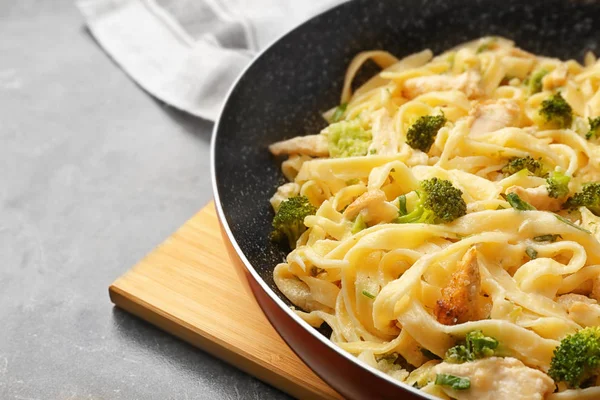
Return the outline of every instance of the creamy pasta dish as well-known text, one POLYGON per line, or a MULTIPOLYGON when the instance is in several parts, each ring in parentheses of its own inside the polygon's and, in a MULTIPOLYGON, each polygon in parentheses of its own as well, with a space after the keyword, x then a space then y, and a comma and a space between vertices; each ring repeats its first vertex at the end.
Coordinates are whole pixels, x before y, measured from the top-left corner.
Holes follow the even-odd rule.
POLYGON ((275 156, 287 156, 281 167, 288 182, 279 187, 270 201, 275 211, 272 237, 291 249, 284 262, 274 268, 274 281, 301 317, 313 326, 329 325, 334 344, 394 378, 443 399, 600 399, 600 62, 589 52, 582 63, 534 55, 499 37, 487 37, 461 45, 435 57, 429 49, 400 59, 382 50, 359 53, 348 67, 339 106, 323 114, 329 124, 324 130, 272 144, 269 149, 275 156), (375 63, 383 70, 354 91, 352 84, 356 73, 366 61, 375 63))

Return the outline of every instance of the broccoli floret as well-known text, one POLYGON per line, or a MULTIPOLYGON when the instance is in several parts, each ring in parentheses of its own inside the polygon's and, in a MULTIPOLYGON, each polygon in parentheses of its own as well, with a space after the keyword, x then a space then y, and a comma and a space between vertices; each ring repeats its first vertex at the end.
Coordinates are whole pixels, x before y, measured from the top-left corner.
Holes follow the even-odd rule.
POLYGON ((565 382, 570 388, 579 388, 589 379, 600 373, 600 327, 588 327, 564 338, 555 350, 552 358, 548 375, 557 382, 565 382))
POLYGON ((443 360, 452 363, 462 363, 482 358, 493 356, 499 344, 496 338, 485 336, 481 330, 470 331, 466 336, 465 342, 448 349, 443 360))
POLYGON ((567 196, 569 193, 569 189, 568 185, 571 178, 567 175, 561 172, 553 171, 546 180, 547 182, 547 190, 550 197, 555 198, 559 198, 567 196))
POLYGON ((532 95, 541 92, 542 88, 542 80, 544 76, 548 74, 548 71, 545 69, 541 69, 537 71, 533 73, 532 73, 528 80, 528 84, 529 94, 532 95))
POLYGON ((362 156, 366 155, 372 139, 371 131, 366 130, 360 125, 359 121, 342 121, 328 126, 328 147, 330 156, 334 158, 358 156, 362 156))
POLYGON ((588 140, 592 138, 597 138, 600 134, 600 117, 597 117, 593 119, 592 118, 588 118, 590 129, 588 133, 586 135, 586 139, 588 140))
POLYGON ((428 152, 433 144, 436 136, 440 128, 442 128, 446 122, 446 119, 444 115, 439 115, 435 116, 422 116, 408 129, 406 137, 406 143, 414 149, 420 150, 424 152, 428 152))
POLYGON ((419 195, 419 200, 412 212, 406 213, 406 206, 401 197, 399 200, 400 207, 399 216, 394 222, 401 223, 425 223, 430 224, 449 223, 466 214, 466 204, 462 197, 462 191, 454 187, 450 181, 440 179, 434 178, 427 180, 421 182, 421 188, 415 192, 419 195))
POLYGON ((501 172, 506 175, 511 175, 521 171, 521 170, 525 169, 535 176, 542 177, 546 176, 545 168, 541 162, 540 159, 536 160, 530 156, 525 156, 527 157, 515 158, 509 160, 508 164, 502 168, 501 172))
POLYGON ((552 96, 541 103, 540 115, 545 118, 546 123, 559 128, 567 128, 571 126, 573 119, 573 115, 571 106, 565 100, 560 93, 557 93, 552 96))
POLYGON ((590 211, 597 215, 600 215, 600 183, 589 183, 584 185, 581 191, 577 193, 566 201, 563 208, 573 210, 583 206, 587 207, 590 211))
POLYGON ((272 222, 273 230, 271 236, 272 240, 277 241, 282 241, 287 238, 291 249, 295 249, 297 241, 301 234, 307 229, 304 223, 305 216, 316 214, 316 208, 312 205, 307 197, 303 196, 296 196, 282 202, 272 222))

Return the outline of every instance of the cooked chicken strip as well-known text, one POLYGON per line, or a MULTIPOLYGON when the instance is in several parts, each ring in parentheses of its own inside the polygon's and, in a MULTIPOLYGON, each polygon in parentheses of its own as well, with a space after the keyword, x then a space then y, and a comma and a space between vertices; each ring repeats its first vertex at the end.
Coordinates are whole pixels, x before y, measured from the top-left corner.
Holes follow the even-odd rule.
POLYGON ((557 298, 557 303, 563 306, 572 320, 577 323, 583 326, 596 326, 600 325, 600 307, 597 301, 581 294, 566 294, 557 298))
POLYGON ((320 135, 314 135, 300 136, 290 139, 274 143, 269 146, 269 150, 273 155, 292 154, 299 154, 317 157, 324 157, 329 155, 327 136, 318 134, 320 135))
POLYGON ((472 246, 463 257, 459 264, 458 268, 451 276, 447 286, 442 289, 442 296, 437 302, 434 312, 438 321, 443 324, 448 325, 453 325, 484 318, 486 310, 485 303, 481 294, 481 281, 476 248, 472 246))
POLYGON ((457 90, 464 92, 470 98, 478 97, 482 94, 482 90, 480 86, 481 75, 472 69, 457 76, 438 75, 422 76, 408 79, 404 83, 402 93, 405 98, 412 99, 422 94, 434 91, 457 90))
POLYGON ((304 282, 296 277, 289 269, 289 265, 285 263, 280 263, 275 268, 273 274, 274 281, 277 286, 293 304, 307 312, 318 310, 323 310, 329 312, 333 311, 329 307, 318 301, 316 299, 311 293, 310 287, 304 282))
POLYGON ((480 103, 474 107, 472 115, 474 118, 471 126, 470 133, 473 136, 496 131, 503 128, 517 126, 519 122, 521 110, 519 106, 515 101, 502 99, 500 100, 491 100, 480 103))
MULTIPOLYGON (((528 367, 520 361, 511 357, 491 357, 461 364, 454 364, 443 362, 432 368, 432 374, 444 374, 470 379, 470 388, 466 390, 454 390, 446 386, 441 387, 450 396, 458 400, 542 400, 555 389, 554 381, 541 371, 528 367)), ((435 375, 431 377, 435 380, 435 375)))
POLYGON ((526 189, 519 186, 512 186, 506 189, 506 194, 513 193, 517 194, 520 198, 533 206, 538 210, 551 211, 559 211, 564 200, 565 199, 561 198, 556 199, 549 196, 546 186, 541 186, 534 188, 528 188, 526 189))
POLYGON ((399 145, 399 138, 393 126, 393 120, 385 108, 374 113, 373 114, 372 134, 373 138, 371 145, 369 147, 369 151, 373 150, 378 155, 394 155, 398 153, 399 145))
POLYGON ((275 194, 271 197, 270 202, 274 210, 277 211, 281 203, 282 202, 290 198, 298 195, 300 191, 300 185, 294 182, 290 182, 278 187, 278 188, 275 194))
POLYGON ((366 223, 370 223, 389 222, 398 216, 398 209, 386 201, 385 193, 380 190, 373 190, 365 193, 360 196, 345 209, 343 214, 346 219, 351 220, 355 218, 361 211, 365 210, 363 216, 366 223))

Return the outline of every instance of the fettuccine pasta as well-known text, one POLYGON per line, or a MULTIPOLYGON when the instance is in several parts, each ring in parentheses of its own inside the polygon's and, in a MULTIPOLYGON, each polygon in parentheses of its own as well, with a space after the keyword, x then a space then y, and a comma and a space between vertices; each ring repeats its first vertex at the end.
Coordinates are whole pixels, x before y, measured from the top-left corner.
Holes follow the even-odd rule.
POLYGON ((305 198, 314 209, 304 219, 285 261, 274 268, 274 281, 301 317, 317 328, 325 323, 331 328, 331 340, 339 347, 397 379, 443 399, 551 399, 600 398, 600 380, 592 373, 583 384, 575 386, 550 378, 554 351, 564 338, 590 326, 600 326, 600 220, 594 208, 573 200, 590 183, 600 182, 600 85, 600 62, 589 52, 582 64, 534 55, 516 47, 510 40, 490 36, 457 47, 435 57, 429 49, 400 59, 382 50, 358 54, 348 68, 339 106, 323 114, 330 125, 321 132, 276 143, 269 148, 274 155, 288 155, 281 168, 289 182, 279 187, 271 200, 275 212, 292 198, 305 198), (354 76, 369 59, 383 70, 352 92, 354 76), (477 354, 478 342, 485 350, 477 354))

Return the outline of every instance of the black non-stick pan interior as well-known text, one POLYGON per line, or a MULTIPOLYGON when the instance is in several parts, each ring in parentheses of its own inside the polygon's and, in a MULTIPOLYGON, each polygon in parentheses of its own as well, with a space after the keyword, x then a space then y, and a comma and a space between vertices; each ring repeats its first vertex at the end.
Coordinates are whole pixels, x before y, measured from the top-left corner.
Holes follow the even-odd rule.
POLYGON ((585 51, 591 50, 598 54, 600 46, 600 1, 570 0, 523 1, 515 0, 484 1, 448 0, 356 0, 333 9, 305 23, 278 41, 258 58, 239 80, 227 101, 218 124, 214 158, 218 193, 227 222, 240 248, 264 280, 277 292, 271 275, 274 265, 284 258, 286 249, 269 241, 269 234, 273 213, 268 200, 278 186, 285 181, 279 167, 281 162, 270 155, 267 148, 270 143, 302 134, 317 133, 325 125, 320 113, 338 104, 345 68, 355 54, 363 50, 384 49, 399 57, 428 48, 438 53, 463 42, 486 35, 499 35, 515 40, 520 47, 532 52, 554 57, 582 59, 585 51))

